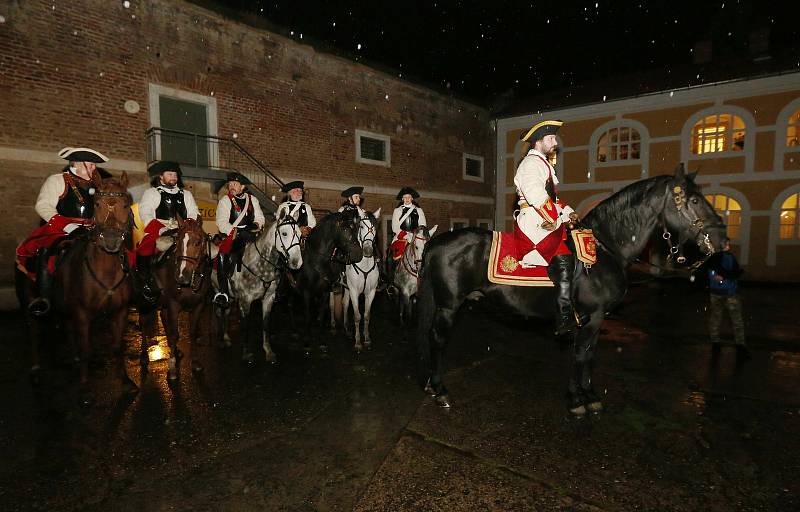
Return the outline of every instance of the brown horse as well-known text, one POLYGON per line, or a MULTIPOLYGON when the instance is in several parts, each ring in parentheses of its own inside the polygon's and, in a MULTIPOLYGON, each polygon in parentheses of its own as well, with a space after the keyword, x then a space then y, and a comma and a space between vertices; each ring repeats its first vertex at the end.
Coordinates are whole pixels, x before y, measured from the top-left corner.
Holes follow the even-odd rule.
MULTIPOLYGON (((127 174, 123 172, 121 178, 95 179, 94 208, 93 223, 84 236, 77 237, 58 264, 54 277, 54 313, 63 321, 70 339, 78 348, 80 356, 80 380, 82 389, 88 382, 88 363, 91 350, 91 329, 93 321, 102 316, 108 318, 110 338, 119 355, 118 369, 125 393, 134 394, 139 390, 127 375, 122 347, 122 339, 132 292, 128 257, 132 235, 133 218, 131 210, 132 199, 127 191, 128 181, 127 174)), ((34 366, 32 370, 37 370, 39 337, 44 331, 44 325, 38 325, 37 320, 29 316, 28 321, 32 328, 34 366)), ((31 295, 29 286, 22 288, 18 286, 19 301, 24 307, 31 295)))
MULTIPOLYGON (((170 349, 168 379, 176 380, 179 374, 178 351, 179 330, 178 319, 181 311, 190 312, 189 327, 190 332, 189 355, 193 371, 198 372, 203 370, 202 365, 192 357, 192 346, 198 337, 199 328, 204 312, 210 303, 212 262, 218 250, 202 227, 202 222, 191 219, 185 220, 179 218, 179 226, 174 236, 161 236, 157 242, 157 246, 164 254, 154 268, 154 276, 161 292, 157 307, 160 311, 170 349)), ((150 335, 155 331, 155 310, 142 313, 142 324, 144 332, 150 335)), ((141 366, 146 370, 148 362, 146 337, 142 341, 141 366)))

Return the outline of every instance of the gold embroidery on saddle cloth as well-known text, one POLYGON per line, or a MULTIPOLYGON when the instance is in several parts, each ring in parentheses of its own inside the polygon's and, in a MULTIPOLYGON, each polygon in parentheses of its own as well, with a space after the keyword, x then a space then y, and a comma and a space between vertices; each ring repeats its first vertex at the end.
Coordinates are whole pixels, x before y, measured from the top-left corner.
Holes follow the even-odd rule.
POLYGON ((506 255, 501 261, 500 265, 501 269, 505 272, 510 273, 515 271, 519 265, 518 261, 510 255, 506 255))
POLYGON ((594 265, 597 259, 596 250, 596 242, 591 229, 575 229, 570 232, 575 246, 575 253, 577 258, 582 262, 588 266, 594 265))

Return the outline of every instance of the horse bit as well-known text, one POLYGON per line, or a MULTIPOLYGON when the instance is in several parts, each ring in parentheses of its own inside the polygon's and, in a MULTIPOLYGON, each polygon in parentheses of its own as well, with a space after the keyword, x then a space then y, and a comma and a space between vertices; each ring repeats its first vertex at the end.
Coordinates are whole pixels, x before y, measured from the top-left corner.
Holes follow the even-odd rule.
MULTIPOLYGON (((672 190, 674 203, 678 213, 688 220, 692 228, 696 228, 695 237, 695 241, 702 232, 702 247, 706 253, 706 258, 692 264, 688 269, 695 270, 715 251, 710 241, 709 234, 703 232, 705 225, 703 219, 698 216, 694 219, 690 216, 685 191, 680 185, 675 185, 672 190)), ((678 255, 680 250, 680 243, 673 245, 671 240, 672 236, 667 227, 666 220, 667 219, 663 218, 663 232, 662 237, 666 242, 669 248, 669 254, 668 259, 671 259, 677 255, 675 259, 677 263, 682 264, 686 262, 686 258, 683 254, 678 255)))

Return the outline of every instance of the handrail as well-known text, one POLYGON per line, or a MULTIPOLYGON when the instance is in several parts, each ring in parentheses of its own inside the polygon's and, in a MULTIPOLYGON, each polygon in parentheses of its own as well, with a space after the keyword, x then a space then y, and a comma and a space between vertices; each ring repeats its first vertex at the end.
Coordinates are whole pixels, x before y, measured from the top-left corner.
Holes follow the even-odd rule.
POLYGON ((172 160, 204 172, 203 179, 224 180, 223 172, 237 171, 251 179, 253 191, 262 202, 267 201, 271 204, 273 212, 277 207, 277 203, 272 199, 278 195, 284 184, 269 168, 255 157, 235 139, 219 137, 214 135, 205 135, 158 127, 150 127, 145 134, 146 142, 147 164, 160 160, 172 160), (214 171, 219 171, 219 177, 214 171))

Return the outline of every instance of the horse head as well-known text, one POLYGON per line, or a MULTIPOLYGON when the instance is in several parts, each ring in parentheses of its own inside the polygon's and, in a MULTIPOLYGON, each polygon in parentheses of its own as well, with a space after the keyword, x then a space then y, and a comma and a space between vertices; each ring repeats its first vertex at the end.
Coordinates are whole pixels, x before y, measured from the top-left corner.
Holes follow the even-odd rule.
POLYGON ((374 213, 367 212, 359 219, 358 236, 359 243, 362 249, 363 257, 368 258, 373 257, 375 250, 375 241, 377 230, 378 222, 381 212, 381 208, 378 208, 374 213))
POLYGON ((726 227, 721 218, 715 211, 713 207, 704 196, 701 189, 695 182, 696 172, 686 174, 682 162, 676 169, 674 177, 668 182, 667 203, 664 210, 664 237, 671 245, 671 250, 674 254, 683 243, 690 240, 696 243, 705 256, 709 256, 715 252, 723 250, 726 237, 726 227), (678 246, 672 246, 670 231, 676 231, 679 235, 678 246))
POLYGON ((413 263, 417 266, 421 263, 425 246, 427 243, 435 233, 438 228, 438 224, 429 229, 427 226, 420 226, 413 231, 413 238, 412 243, 409 244, 409 248, 412 252, 412 257, 413 263))
POLYGON ((201 267, 211 255, 209 239, 202 226, 202 222, 192 219, 179 219, 179 226, 175 235, 174 254, 175 278, 178 285, 194 287, 195 278, 202 275, 201 267))
POLYGON ((128 176, 124 171, 120 178, 106 178, 101 180, 97 179, 94 195, 94 221, 97 243, 100 248, 109 253, 118 253, 122 248, 124 244, 131 236, 131 230, 133 223, 133 217, 131 209, 132 197, 127 191, 128 183, 128 176))
POLYGON ((361 218, 359 212, 355 209, 350 209, 336 214, 336 226, 334 244, 336 251, 345 255, 348 264, 360 262, 363 257, 363 251, 358 237, 361 218))
POLYGON ((300 268, 303 263, 301 247, 301 231, 295 219, 284 209, 279 217, 275 226, 274 246, 285 258, 290 269, 295 270, 300 268))

